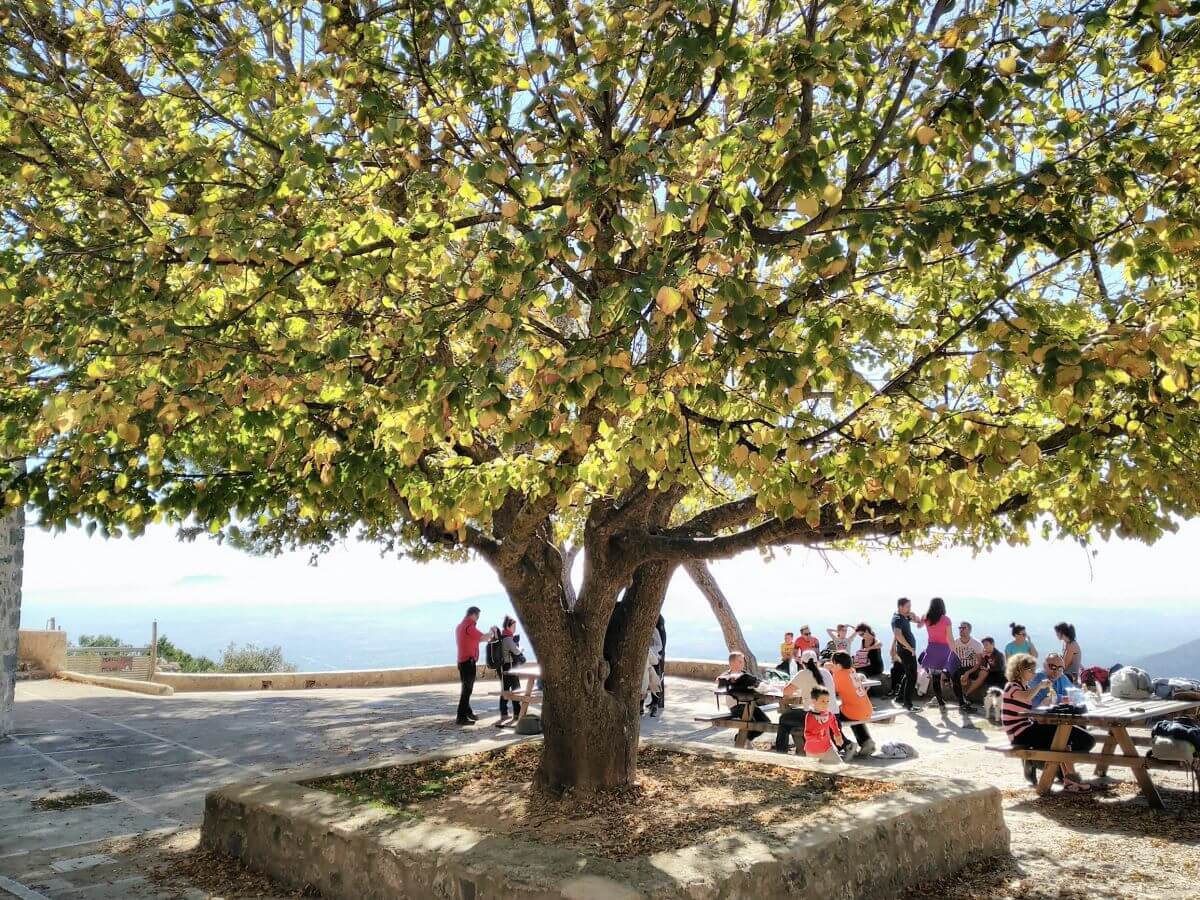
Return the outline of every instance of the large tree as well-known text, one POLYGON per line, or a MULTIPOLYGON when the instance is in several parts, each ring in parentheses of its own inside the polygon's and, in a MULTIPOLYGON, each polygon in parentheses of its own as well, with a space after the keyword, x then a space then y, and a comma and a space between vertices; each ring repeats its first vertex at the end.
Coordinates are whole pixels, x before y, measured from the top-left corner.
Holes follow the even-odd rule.
POLYGON ((494 567, 534 643, 545 678, 543 784, 551 788, 620 786, 634 775, 640 684, 651 627, 676 567, 775 545, 914 540, 932 533, 971 544, 1024 539, 1029 528, 1153 538, 1198 508, 1196 197, 1200 108, 1195 7, 1161 0, 1074 3, 924 0, 672 2, 552 0, 51 2, 0 0, 0 324, 2 443, 32 460, 26 476, 8 478, 8 502, 36 507, 40 523, 136 534, 160 518, 231 536, 256 548, 325 544, 350 533, 414 556, 477 554, 494 567), (577 592, 563 580, 562 542, 576 541, 586 558, 577 592), (604 657, 605 635, 619 597, 625 613, 604 657))

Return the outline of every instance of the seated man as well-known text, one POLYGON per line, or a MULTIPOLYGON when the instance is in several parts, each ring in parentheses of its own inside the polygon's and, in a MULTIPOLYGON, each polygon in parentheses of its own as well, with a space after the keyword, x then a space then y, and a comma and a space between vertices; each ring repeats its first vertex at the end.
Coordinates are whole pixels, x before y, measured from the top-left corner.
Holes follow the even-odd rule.
MULTIPOLYGON (((737 650, 729 654, 729 669, 717 678, 718 689, 727 692, 723 698, 732 718, 739 719, 744 715, 746 703, 750 701, 759 679, 745 671, 745 655, 737 650)), ((753 711, 752 720, 762 722, 771 722, 766 713, 756 706, 753 711)), ((747 735, 748 744, 761 735, 762 731, 748 730, 747 735)))
POLYGON ((974 665, 960 675, 962 689, 967 699, 976 703, 980 702, 989 687, 1004 687, 1006 683, 1005 678, 1005 661, 1003 653, 996 647, 994 637, 985 637, 982 642, 982 653, 978 654, 974 665))
POLYGON ((1032 704, 1035 708, 1050 702, 1064 702, 1068 691, 1073 685, 1065 673, 1063 659, 1060 653, 1049 653, 1045 661, 1045 671, 1038 672, 1030 682, 1029 687, 1041 686, 1040 690, 1034 695, 1032 704), (1052 701, 1049 695, 1052 689, 1055 695, 1052 701))

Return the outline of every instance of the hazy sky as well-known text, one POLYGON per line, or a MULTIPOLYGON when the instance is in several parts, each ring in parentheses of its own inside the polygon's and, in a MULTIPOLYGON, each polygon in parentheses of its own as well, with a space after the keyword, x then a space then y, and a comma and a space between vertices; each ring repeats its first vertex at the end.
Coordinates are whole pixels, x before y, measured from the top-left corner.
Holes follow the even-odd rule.
MULTIPOLYGON (((1064 603, 1113 606, 1194 604, 1200 596, 1195 569, 1200 550, 1200 523, 1197 519, 1152 547, 1135 542, 1096 543, 1094 555, 1075 544, 1038 542, 1023 548, 1002 547, 976 557, 962 549, 906 557, 876 551, 868 557, 849 553, 832 554, 826 559, 807 549, 781 553, 770 563, 751 553, 713 567, 736 610, 749 617, 795 602, 852 606, 856 600, 876 602, 900 595, 986 598, 1008 603, 1064 603)), ((159 528, 136 540, 90 539, 78 531, 55 536, 34 527, 27 532, 25 582, 26 599, 51 606, 83 602, 133 604, 316 603, 349 600, 402 604, 461 599, 500 591, 499 583, 484 562, 422 564, 380 556, 371 546, 352 543, 322 557, 314 568, 305 552, 274 558, 256 558, 201 538, 194 543, 179 543, 171 529, 159 528)), ((678 576, 671 586, 670 600, 675 607, 700 597, 688 578, 678 576)))

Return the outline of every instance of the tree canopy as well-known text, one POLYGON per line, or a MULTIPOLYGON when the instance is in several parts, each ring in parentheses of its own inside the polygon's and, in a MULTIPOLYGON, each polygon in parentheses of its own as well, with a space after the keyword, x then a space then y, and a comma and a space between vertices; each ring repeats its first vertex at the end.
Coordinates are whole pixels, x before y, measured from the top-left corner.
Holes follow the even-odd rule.
POLYGON ((598 2, 559 0, 95 2, 0 1, 0 443, 33 460, 26 475, 9 479, 7 502, 33 504, 45 525, 83 524, 138 534, 152 520, 186 521, 268 545, 322 543, 354 531, 414 554, 477 551, 503 568, 526 544, 606 528, 611 546, 635 561, 711 558, 774 544, 913 537, 937 528, 979 543, 1019 536, 1038 518, 1065 533, 1114 532, 1151 539, 1200 502, 1196 179, 1200 157, 1197 5, 1159 0, 1062 3, 923 0, 598 2), (620 518, 659 503, 663 517, 620 518))

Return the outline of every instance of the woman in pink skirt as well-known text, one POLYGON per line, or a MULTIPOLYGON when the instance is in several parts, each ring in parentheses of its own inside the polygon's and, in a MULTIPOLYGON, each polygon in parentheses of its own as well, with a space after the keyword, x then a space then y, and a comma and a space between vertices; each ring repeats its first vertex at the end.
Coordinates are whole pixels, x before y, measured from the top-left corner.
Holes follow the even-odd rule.
POLYGON ((928 640, 927 646, 919 661, 931 675, 931 687, 940 709, 944 712, 946 707, 942 691, 942 676, 954 677, 958 667, 958 658, 951 646, 951 621, 946 614, 943 598, 935 597, 931 601, 927 614, 918 622, 919 626, 926 629, 928 640))

